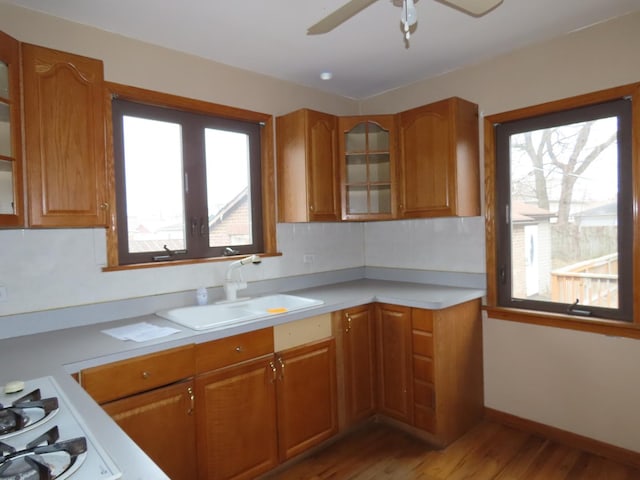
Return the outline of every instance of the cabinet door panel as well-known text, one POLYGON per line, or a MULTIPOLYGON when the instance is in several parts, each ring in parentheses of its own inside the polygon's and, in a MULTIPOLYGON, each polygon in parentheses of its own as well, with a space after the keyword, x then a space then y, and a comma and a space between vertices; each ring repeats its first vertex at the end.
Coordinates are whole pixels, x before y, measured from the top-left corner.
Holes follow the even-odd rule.
POLYGON ((375 325, 372 307, 367 305, 345 311, 342 317, 342 324, 344 349, 345 388, 346 418, 347 424, 351 424, 368 417, 374 413, 376 392, 375 371, 375 325))
POLYGON ((303 346, 289 349, 277 354, 280 371, 280 377, 277 390, 278 426, 280 459, 284 461, 329 438, 338 431, 337 410, 337 396, 335 362, 335 339, 330 339, 303 346))
POLYGON ((103 408, 121 427, 172 480, 192 480, 197 478, 196 446, 195 437, 195 420, 193 409, 193 379, 105 404, 103 408))
POLYGON ((387 305, 377 305, 377 329, 379 380, 379 412, 411 424, 413 410, 412 405, 412 393, 413 375, 412 362, 411 309, 406 307, 387 305))
POLYGON ((440 211, 445 215, 451 210, 453 188, 451 174, 452 144, 450 140, 448 107, 448 103, 440 103, 401 114, 400 144, 402 160, 402 211, 405 216, 419 215, 423 211, 440 211))
POLYGON ((480 215, 478 107, 472 103, 455 97, 399 113, 400 175, 400 216, 404 218, 413 218, 443 216, 473 216, 480 215))
POLYGON ((310 220, 317 221, 337 219, 338 204, 337 183, 337 121, 333 116, 310 111, 308 119, 309 138, 307 150, 308 164, 308 176, 310 211, 310 220))
POLYGON ((30 222, 31 226, 105 226, 107 221, 104 201, 106 197, 106 171, 104 109, 103 66, 101 61, 26 44, 23 47, 23 62, 25 137, 30 222))
POLYGON ((275 393, 275 376, 273 366, 273 355, 265 357, 238 365, 217 370, 197 377, 196 384, 196 407, 198 414, 197 435, 198 441, 200 478, 210 480, 251 479, 275 467, 278 461, 277 444, 275 393))

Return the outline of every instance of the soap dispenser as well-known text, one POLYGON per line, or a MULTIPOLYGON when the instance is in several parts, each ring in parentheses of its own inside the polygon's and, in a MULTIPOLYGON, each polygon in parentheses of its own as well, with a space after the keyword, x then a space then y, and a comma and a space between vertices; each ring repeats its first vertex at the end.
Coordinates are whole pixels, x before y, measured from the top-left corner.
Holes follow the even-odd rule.
POLYGON ((206 305, 208 302, 208 293, 206 288, 204 287, 199 287, 196 292, 196 296, 197 304, 200 305, 206 305))

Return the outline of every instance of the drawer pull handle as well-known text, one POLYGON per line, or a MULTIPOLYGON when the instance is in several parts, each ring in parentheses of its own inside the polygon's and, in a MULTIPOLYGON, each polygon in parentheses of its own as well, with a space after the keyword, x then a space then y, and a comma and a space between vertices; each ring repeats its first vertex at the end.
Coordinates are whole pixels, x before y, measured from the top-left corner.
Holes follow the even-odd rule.
POLYGON ((241 353, 243 350, 244 349, 240 346, 237 346, 235 349, 236 352, 241 353))
POLYGON ((143 371, 142 374, 142 378, 145 379, 151 378, 149 377, 151 376, 150 372, 147 371, 143 371))

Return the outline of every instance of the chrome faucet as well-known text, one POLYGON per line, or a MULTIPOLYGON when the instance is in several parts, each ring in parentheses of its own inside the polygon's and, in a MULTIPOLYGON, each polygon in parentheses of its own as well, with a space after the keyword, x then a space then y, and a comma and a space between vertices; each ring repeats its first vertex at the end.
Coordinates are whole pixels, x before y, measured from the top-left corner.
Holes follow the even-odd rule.
POLYGON ((241 267, 250 263, 255 264, 261 264, 261 259, 259 256, 254 254, 232 262, 228 267, 224 283, 225 301, 233 301, 237 300, 237 291, 241 289, 247 288, 247 283, 240 277, 236 280, 233 279, 233 272, 241 267))

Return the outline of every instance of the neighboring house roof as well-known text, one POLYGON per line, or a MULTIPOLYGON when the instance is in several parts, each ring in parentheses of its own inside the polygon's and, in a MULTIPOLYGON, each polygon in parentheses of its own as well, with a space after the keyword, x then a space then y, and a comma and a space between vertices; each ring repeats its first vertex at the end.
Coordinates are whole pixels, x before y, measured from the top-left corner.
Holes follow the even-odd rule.
POLYGON ((223 221, 226 215, 239 205, 241 202, 247 198, 249 190, 247 186, 230 201, 226 204, 217 212, 209 217, 209 228, 210 230, 217 224, 223 221))
POLYGON ((594 207, 583 210, 574 214, 575 217, 589 217, 612 216, 617 216, 617 202, 611 202, 606 204, 602 204, 594 207))
POLYGON ((520 222, 525 223, 538 222, 542 220, 546 220, 556 215, 545 209, 538 207, 537 205, 520 202, 511 202, 511 221, 515 223, 520 222))

